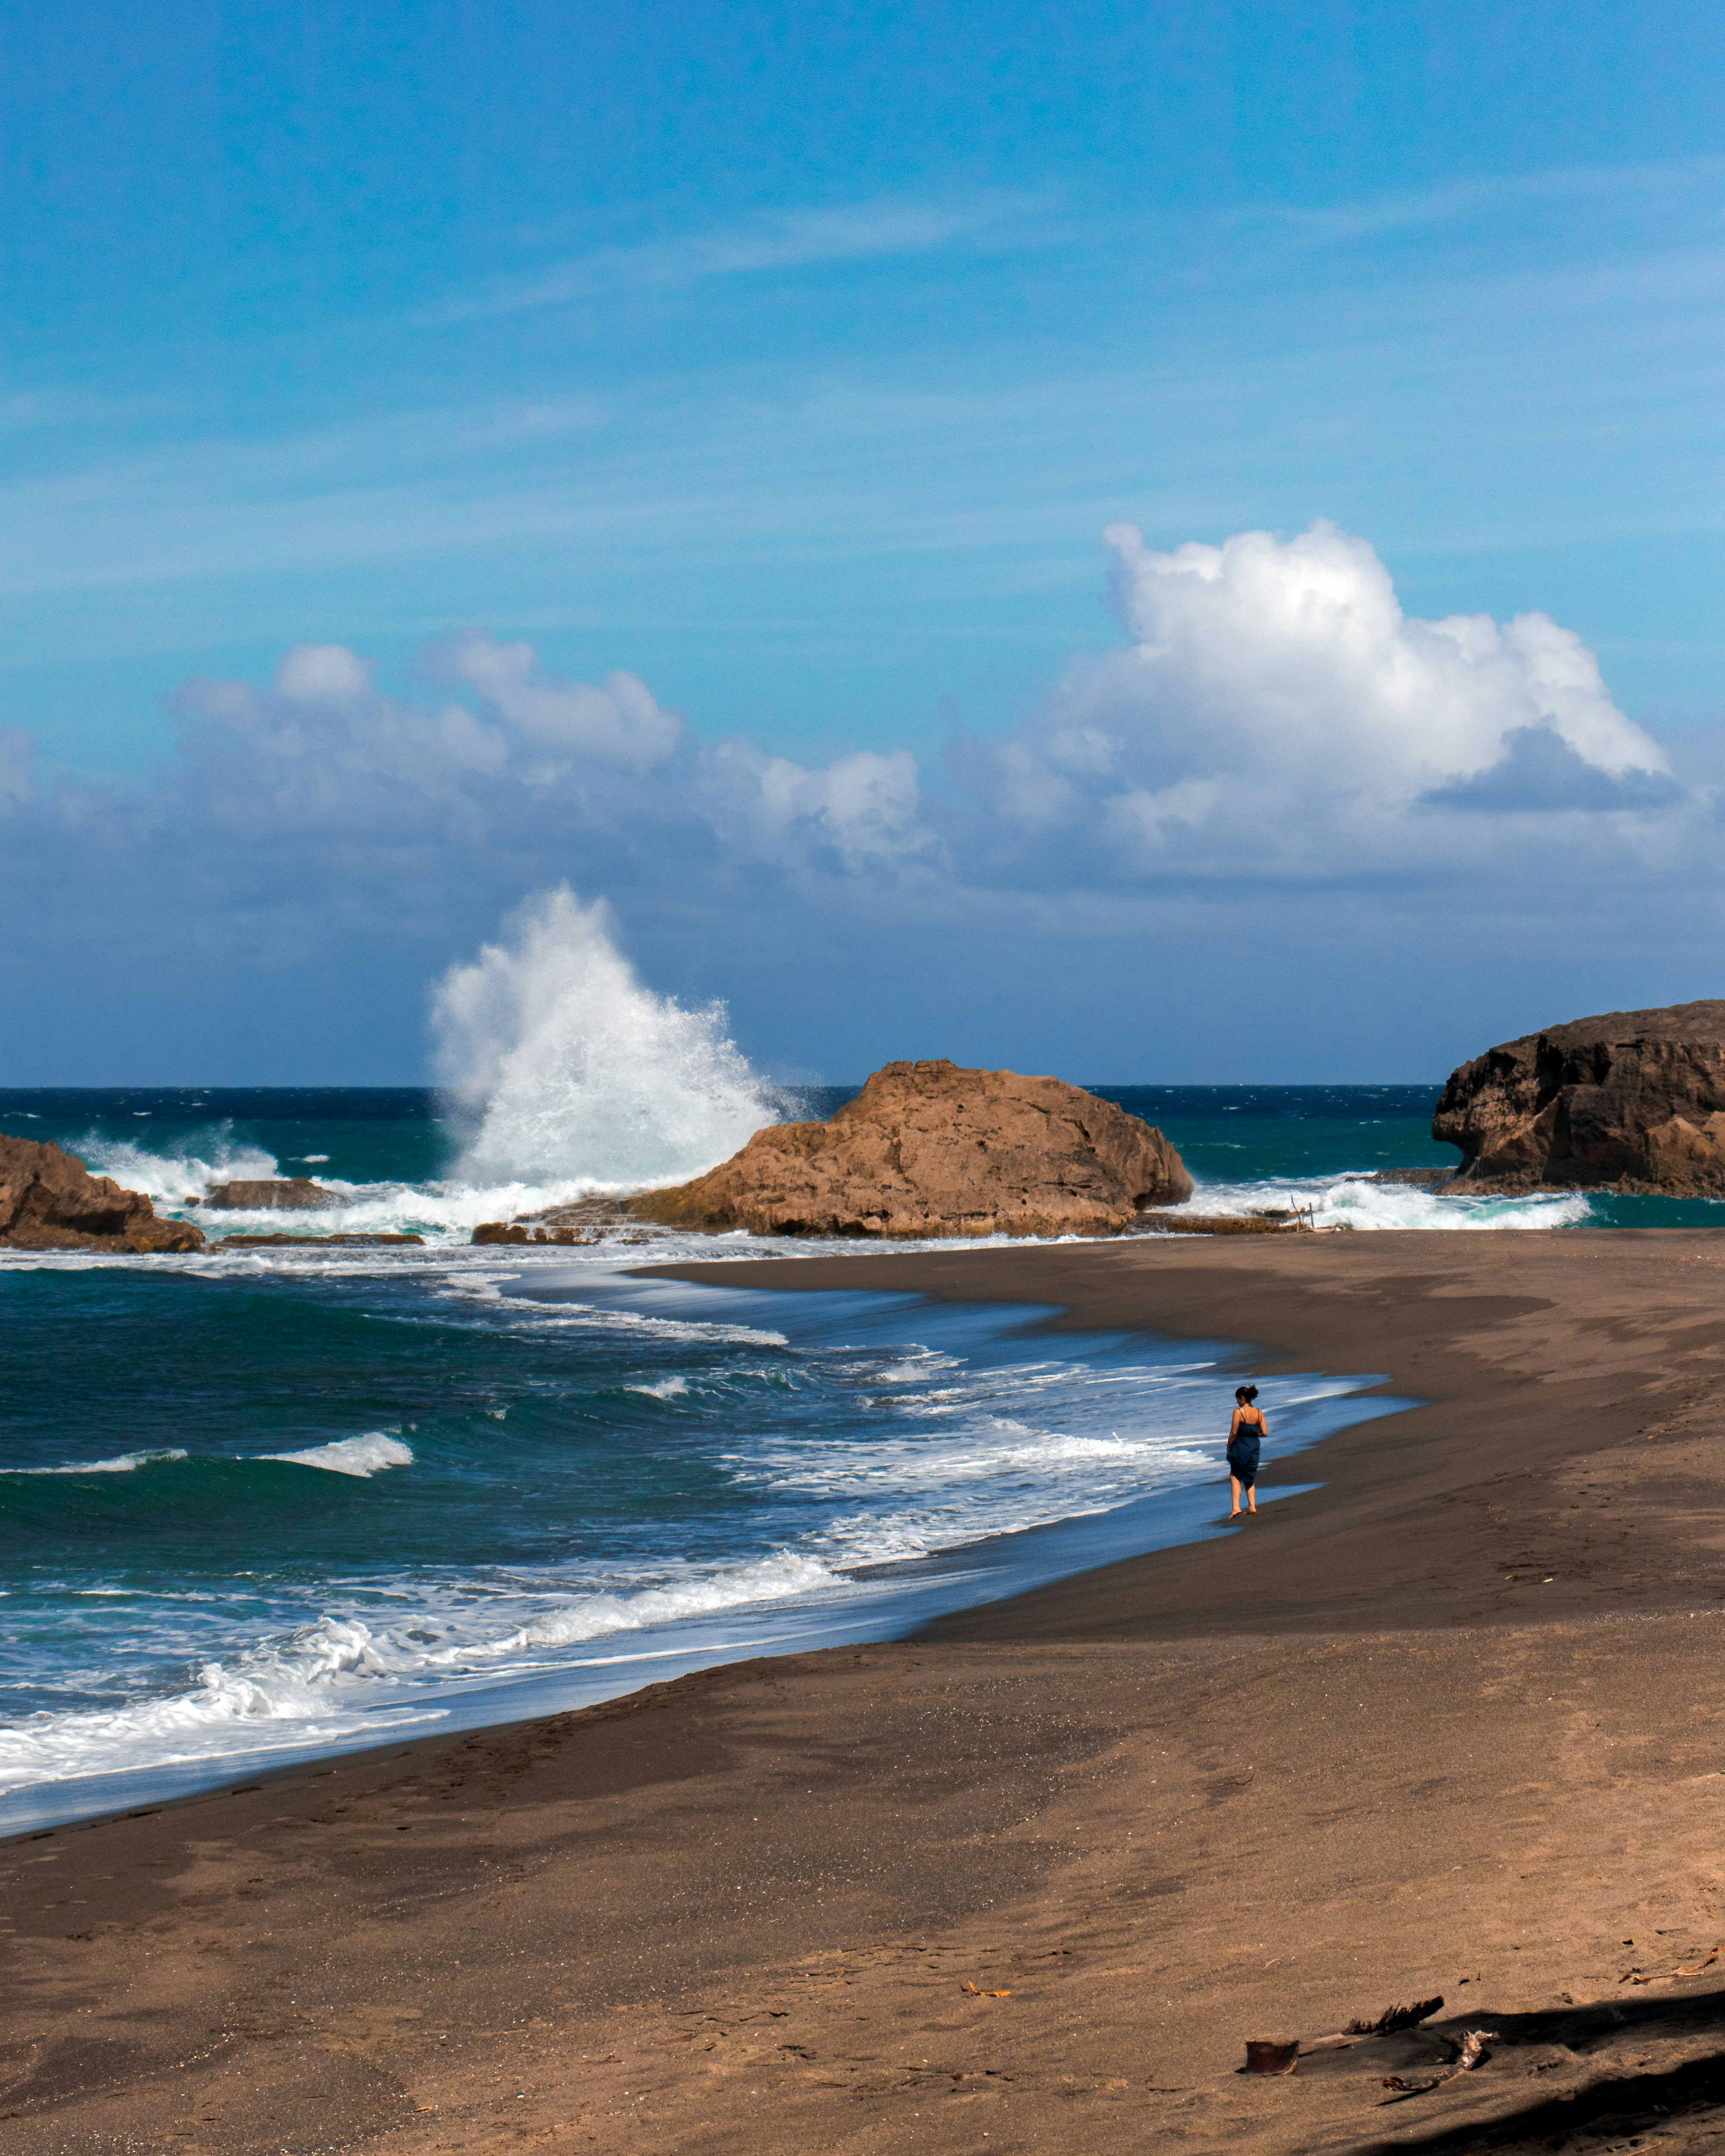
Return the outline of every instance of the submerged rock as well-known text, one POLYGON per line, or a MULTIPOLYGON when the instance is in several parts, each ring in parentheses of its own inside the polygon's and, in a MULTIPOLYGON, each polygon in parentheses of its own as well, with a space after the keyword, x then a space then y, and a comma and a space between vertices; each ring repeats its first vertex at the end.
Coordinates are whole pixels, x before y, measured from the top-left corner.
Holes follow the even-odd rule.
POLYGON ((109 1178, 92 1176, 79 1159, 54 1145, 0 1136, 0 1246, 33 1250, 98 1250, 115 1252, 188 1251, 203 1247, 203 1232, 187 1222, 157 1220, 149 1196, 124 1188, 109 1178))
POLYGON ((1709 1197, 1725 1197, 1725 1000, 1711 999, 1661 1009, 1601 1014, 1555 1026, 1493 1048, 1451 1073, 1433 1119, 1433 1137, 1459 1147, 1466 1156, 1451 1186, 1458 1190, 1597 1188, 1709 1197))
POLYGON ((605 1239, 599 1231, 569 1227, 547 1226, 543 1222, 527 1218, 511 1222, 481 1223, 475 1228, 470 1240, 473 1245, 554 1245, 562 1246, 593 1245, 605 1239))
POLYGON ((504 1221, 482 1223, 475 1228, 471 1239, 474 1245, 592 1245, 605 1240, 643 1240, 643 1235, 618 1235, 613 1231, 633 1228, 635 1219, 628 1199, 606 1197, 581 1199, 504 1221))
POLYGON ((323 1248, 336 1245, 346 1247, 424 1246, 424 1236, 413 1233, 340 1233, 321 1235, 275 1233, 226 1235, 211 1247, 216 1250, 272 1247, 323 1248))
POLYGON ((1182 1203, 1194 1186, 1178 1154, 1158 1130, 1100 1097, 1054 1078, 965 1069, 944 1060, 887 1064, 830 1121, 789 1123, 760 1130, 732 1159, 687 1183, 631 1199, 634 1215, 660 1224, 718 1232, 741 1228, 758 1235, 898 1238, 1116 1233, 1131 1227, 1147 1207, 1182 1203))
POLYGON ((214 1188, 198 1203, 208 1209, 219 1210, 254 1210, 264 1209, 311 1210, 338 1206, 347 1202, 341 1196, 307 1178, 231 1182, 214 1188))

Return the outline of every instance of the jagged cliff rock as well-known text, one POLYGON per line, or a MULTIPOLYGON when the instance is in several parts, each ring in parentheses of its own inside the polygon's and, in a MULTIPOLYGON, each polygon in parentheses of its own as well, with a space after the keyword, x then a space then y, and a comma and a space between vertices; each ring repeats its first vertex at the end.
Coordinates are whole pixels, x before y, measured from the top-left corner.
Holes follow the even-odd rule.
POLYGON ((90 1176, 81 1162, 54 1145, 0 1136, 0 1246, 34 1250, 186 1251, 203 1247, 203 1232, 190 1223, 158 1220, 149 1197, 122 1188, 109 1178, 90 1176))
POLYGON ((1492 1048, 1452 1073, 1433 1117, 1433 1137, 1461 1147, 1466 1157, 1452 1188, 1460 1190, 1593 1187, 1682 1195, 1725 1197, 1725 1000, 1707 1000, 1662 1009, 1602 1014, 1556 1026, 1492 1048))
POLYGON ((1023 1235, 1112 1233, 1129 1227, 1143 1208, 1182 1202, 1193 1187, 1178 1155, 1157 1130, 1099 1097, 1054 1078, 964 1069, 943 1060, 885 1065, 829 1122, 779 1125, 759 1131, 733 1158, 689 1183, 629 1201, 636 1218, 715 1232, 741 1228, 762 1235, 901 1238, 1004 1234, 1023 1235))
POLYGON ((205 1208, 219 1210, 249 1210, 268 1209, 305 1210, 321 1209, 344 1204, 343 1198, 307 1178, 235 1181, 213 1188, 199 1203, 205 1208))

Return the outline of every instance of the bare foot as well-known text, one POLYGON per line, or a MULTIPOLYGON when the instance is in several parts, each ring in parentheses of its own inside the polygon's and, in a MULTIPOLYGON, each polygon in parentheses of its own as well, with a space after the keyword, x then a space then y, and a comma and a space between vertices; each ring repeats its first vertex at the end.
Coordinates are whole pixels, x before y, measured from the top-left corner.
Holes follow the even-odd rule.
POLYGON ((1237 1510, 1227 1516, 1228 1520, 1231 1522, 1245 1516, 1240 1511, 1237 1510))

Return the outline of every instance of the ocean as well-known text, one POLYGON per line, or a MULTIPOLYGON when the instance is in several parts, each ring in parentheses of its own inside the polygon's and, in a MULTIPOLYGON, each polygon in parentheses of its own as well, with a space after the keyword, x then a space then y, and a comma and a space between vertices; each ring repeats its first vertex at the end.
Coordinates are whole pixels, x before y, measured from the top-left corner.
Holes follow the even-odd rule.
MULTIPOLYGON (((203 1254, 142 1259, 0 1252, 0 1830, 113 1809, 325 1752, 568 1707, 718 1660, 901 1633, 939 1611, 1160 1543, 1215 1532, 1222 1433, 1249 1342, 1039 1332, 1035 1312, 932 1306, 909 1296, 761 1294, 633 1279, 644 1262, 858 1248, 629 1229, 592 1246, 527 1253, 470 1245, 474 1224, 557 1198, 691 1171, 758 1107, 732 1099, 692 1125, 578 1115, 559 1158, 552 1106, 536 1099, 512 1163, 508 1123, 417 1088, 0 1092, 0 1132, 54 1141, 212 1235, 203 1254), (216 1213, 199 1202, 222 1180, 309 1174, 342 1201, 311 1216, 216 1213), (222 1250, 225 1232, 410 1231, 420 1247, 222 1250)), ((1165 1130, 1198 1178, 1199 1209, 1293 1200, 1364 1229, 1717 1223, 1725 1208, 1643 1199, 1448 1199, 1370 1176, 1454 1160, 1428 1133, 1436 1087, 1096 1087, 1165 1130)), ((1316 1371, 1262 1382, 1277 1457, 1403 1402, 1360 1394, 1380 1373, 1316 1371)), ((849 1090, 775 1096, 768 1111, 830 1114, 849 1090)))

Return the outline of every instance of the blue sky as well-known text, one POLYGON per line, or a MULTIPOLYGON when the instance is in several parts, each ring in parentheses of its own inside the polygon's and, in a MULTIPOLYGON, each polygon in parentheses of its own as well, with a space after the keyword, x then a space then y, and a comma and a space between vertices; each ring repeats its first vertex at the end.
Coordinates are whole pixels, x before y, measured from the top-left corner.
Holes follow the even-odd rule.
POLYGON ((0 871, 9 878, 0 1082, 409 1078, 423 1068, 426 985, 537 889, 610 900, 625 945, 658 986, 730 1002, 742 1045, 770 1067, 849 1079, 893 1053, 945 1053, 1101 1079, 1425 1077, 1503 1034, 1589 1009, 1716 993, 1725 288, 1725 22, 1692 6, 1059 7, 90 6, 4 8, 7 349, 0 385, 0 871), (1317 519, 1353 536, 1394 587, 1372 680, 1323 660, 1327 717, 1285 738, 1283 676, 1305 666, 1269 619, 1308 571, 1348 618, 1379 573, 1356 553, 1229 557, 1219 611, 1101 535, 1131 525, 1148 556, 1266 531, 1289 550, 1317 519), (1429 725, 1387 689, 1426 621, 1547 616, 1597 658, 1610 709, 1652 749, 1563 717, 1524 651, 1481 659, 1417 772, 1390 737, 1429 725), (356 653, 371 672, 289 671, 296 647, 356 653), (480 731, 455 749, 413 729, 454 706, 480 731), (1173 633, 1190 647, 1127 678, 1133 649, 1173 633), (325 786, 284 780, 315 735, 325 786), (580 682, 614 706, 538 706, 580 682), (1250 680, 1223 661, 1268 641, 1250 680))

